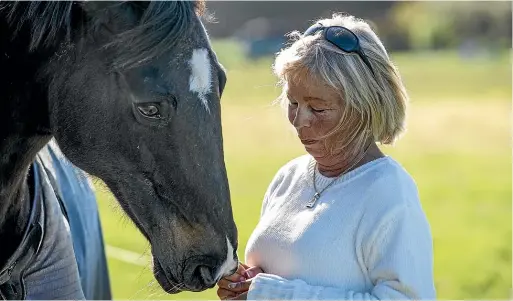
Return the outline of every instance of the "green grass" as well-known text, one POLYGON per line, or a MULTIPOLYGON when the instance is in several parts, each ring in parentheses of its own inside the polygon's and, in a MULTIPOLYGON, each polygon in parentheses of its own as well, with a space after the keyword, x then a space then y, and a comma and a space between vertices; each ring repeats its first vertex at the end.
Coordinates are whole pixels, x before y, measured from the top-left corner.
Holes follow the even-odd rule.
MULTIPOLYGON (((459 59, 452 51, 420 54, 391 54, 400 70, 412 99, 408 120, 408 131, 395 147, 385 147, 384 151, 400 161, 415 179, 419 188, 422 203, 431 225, 435 250, 435 278, 439 299, 508 299, 511 294, 511 238, 511 137, 510 133, 511 69, 509 53, 493 59, 478 58, 470 60, 459 59)), ((303 154, 303 150, 291 131, 279 107, 270 105, 279 92, 270 68, 272 59, 264 59, 254 62, 246 61, 237 46, 230 42, 217 42, 214 46, 222 63, 228 68, 228 82, 222 104, 225 155, 236 223, 239 229, 240 243, 239 255, 242 259, 246 242, 258 219, 263 194, 278 168, 293 157, 303 154)), ((215 289, 199 293, 184 293, 177 295, 165 295, 153 281, 149 269, 108 258, 114 299, 216 299, 215 289)), ((147 251, 149 245, 121 213, 112 197, 99 186, 98 194, 106 244, 140 253, 147 251)))

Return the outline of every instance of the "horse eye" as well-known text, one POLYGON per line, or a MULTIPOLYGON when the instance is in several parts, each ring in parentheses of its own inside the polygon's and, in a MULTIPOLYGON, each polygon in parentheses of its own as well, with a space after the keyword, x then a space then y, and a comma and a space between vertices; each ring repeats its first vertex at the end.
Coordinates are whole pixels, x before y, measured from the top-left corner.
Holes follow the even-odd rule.
POLYGON ((160 111, 157 105, 153 104, 141 104, 137 106, 139 112, 146 117, 150 118, 154 118, 156 119, 161 118, 160 111))

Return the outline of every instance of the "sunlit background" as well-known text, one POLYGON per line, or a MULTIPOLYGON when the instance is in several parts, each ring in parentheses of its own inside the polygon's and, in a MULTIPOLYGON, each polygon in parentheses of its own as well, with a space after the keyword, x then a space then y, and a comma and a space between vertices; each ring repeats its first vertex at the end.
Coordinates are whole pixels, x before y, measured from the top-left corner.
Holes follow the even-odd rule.
MULTIPOLYGON (((314 19, 330 16, 332 12, 348 12, 370 21, 398 66, 411 98, 407 134, 393 147, 384 147, 384 151, 403 164, 416 181, 423 205, 431 225, 435 250, 435 280, 439 299, 510 299, 512 286, 511 239, 511 100, 512 96, 511 41, 511 2, 262 2, 208 2, 209 11, 214 14, 216 22, 205 23, 221 63, 227 68, 228 81, 222 103, 225 156, 235 217, 240 236, 239 256, 243 261, 246 242, 258 220, 263 194, 278 168, 291 159, 304 153, 280 108, 272 104, 280 91, 271 72, 273 54, 283 46, 284 34, 296 29, 304 31, 314 19)), ((184 293, 167 296, 152 278, 147 244, 102 185, 98 184, 98 195, 107 249, 114 299, 218 299, 214 289, 201 293, 184 293)))

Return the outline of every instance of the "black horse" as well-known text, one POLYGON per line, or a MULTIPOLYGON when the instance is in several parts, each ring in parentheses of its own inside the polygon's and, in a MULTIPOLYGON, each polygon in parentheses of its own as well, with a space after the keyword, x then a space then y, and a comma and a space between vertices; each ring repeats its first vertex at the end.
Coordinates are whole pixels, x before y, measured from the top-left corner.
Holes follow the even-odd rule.
POLYGON ((226 76, 213 51, 200 18, 205 3, 185 1, 127 2, 59 2, 2 2, 0 6, 0 265, 11 256, 21 240, 31 212, 29 201, 31 192, 28 176, 37 153, 53 138, 70 161, 90 174, 103 180, 114 194, 124 210, 151 244, 155 277, 166 292, 176 293, 182 290, 199 291, 213 287, 216 281, 236 268, 237 231, 233 219, 224 160, 220 110, 220 99, 226 80, 226 76))

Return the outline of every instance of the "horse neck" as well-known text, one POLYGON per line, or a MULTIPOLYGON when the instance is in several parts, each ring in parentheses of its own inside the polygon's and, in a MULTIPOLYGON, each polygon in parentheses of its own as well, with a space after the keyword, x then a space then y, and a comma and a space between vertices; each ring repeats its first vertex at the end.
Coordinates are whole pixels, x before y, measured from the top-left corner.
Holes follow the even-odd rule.
POLYGON ((0 136, 0 241, 6 242, 0 250, 0 267, 15 250, 21 240, 23 232, 27 224, 30 212, 31 197, 28 180, 28 174, 29 168, 37 153, 49 138, 38 136, 27 137, 14 133, 10 134, 2 132, 0 136))
MULTIPOLYGON (((30 195, 28 187, 27 176, 29 168, 39 150, 50 140, 51 135, 47 125, 48 115, 47 102, 42 87, 36 84, 26 85, 34 82, 35 68, 27 68, 29 64, 23 63, 21 59, 8 58, 4 56, 0 61, 0 209, 0 241, 4 242, 0 250, 0 266, 10 256, 17 246, 28 220, 30 204, 30 195)), ((0 54, 5 50, 11 50, 0 46, 0 54)))

